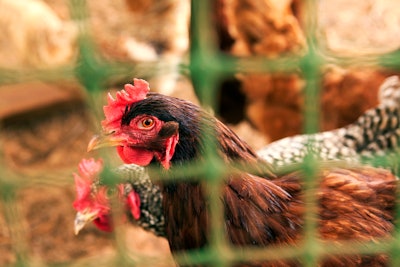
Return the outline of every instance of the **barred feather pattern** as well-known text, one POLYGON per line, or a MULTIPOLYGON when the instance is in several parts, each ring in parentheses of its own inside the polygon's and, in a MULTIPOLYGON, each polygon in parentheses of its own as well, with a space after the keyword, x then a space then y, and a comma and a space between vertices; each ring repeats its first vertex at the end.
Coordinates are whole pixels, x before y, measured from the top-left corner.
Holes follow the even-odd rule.
MULTIPOLYGON (((398 76, 392 76, 385 80, 380 89, 379 96, 381 105, 367 111, 354 123, 346 127, 335 130, 308 135, 300 135, 286 138, 272 143, 259 151, 258 155, 267 162, 277 167, 300 162, 310 153, 320 160, 326 161, 335 160, 343 160, 353 162, 360 162, 361 160, 384 154, 397 148, 400 134, 399 124, 400 116, 400 82, 398 76)), ((159 187, 151 182, 148 174, 143 167, 132 164, 124 164, 115 171, 122 179, 131 181, 126 186, 126 193, 133 189, 139 194, 141 201, 141 216, 138 221, 132 220, 140 226, 159 236, 165 236, 165 229, 162 208, 162 195, 159 187)))
POLYGON ((165 221, 162 210, 162 195, 159 187, 152 183, 148 174, 143 167, 133 164, 123 164, 114 170, 115 172, 121 179, 131 181, 128 183, 124 184, 124 192, 126 196, 133 190, 140 195, 140 219, 136 220, 129 214, 128 216, 133 223, 138 225, 144 229, 152 232, 158 236, 165 236, 165 221))
POLYGON ((369 110, 354 123, 346 127, 335 130, 308 135, 299 135, 282 139, 272 143, 258 152, 259 156, 268 162, 275 166, 284 166, 288 164, 301 162, 305 158, 307 154, 311 154, 320 160, 335 160, 339 159, 349 161, 359 162, 363 159, 367 159, 377 155, 383 155, 397 147, 400 135, 399 121, 400 115, 399 108, 391 106, 380 106, 376 108, 369 110))
POLYGON ((398 145, 400 133, 399 123, 400 115, 400 79, 396 76, 391 76, 384 81, 380 88, 379 93, 380 104, 375 108, 368 110, 354 123, 342 128, 330 131, 307 135, 300 135, 289 137, 273 142, 258 152, 259 156, 268 162, 275 166, 284 166, 288 164, 302 162, 306 155, 311 154, 319 160, 343 160, 357 162, 371 158, 378 155, 384 155, 389 151, 393 151, 398 145))

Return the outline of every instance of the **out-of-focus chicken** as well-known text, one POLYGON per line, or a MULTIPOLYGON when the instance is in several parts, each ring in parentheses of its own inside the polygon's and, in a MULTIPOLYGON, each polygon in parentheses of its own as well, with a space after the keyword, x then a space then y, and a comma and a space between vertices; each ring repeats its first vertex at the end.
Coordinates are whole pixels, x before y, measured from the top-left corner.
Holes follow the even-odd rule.
POLYGON ((251 0, 232 0, 227 2, 224 6, 228 22, 226 24, 229 32, 235 41, 231 49, 231 53, 238 56, 259 55, 270 57, 275 57, 284 54, 301 52, 305 47, 305 39, 301 29, 299 21, 293 12, 292 6, 295 1, 289 0, 280 1, 270 0, 253 1, 251 0))
MULTIPOLYGON (((75 185, 77 196, 73 204, 74 208, 78 211, 75 221, 75 233, 77 234, 83 227, 87 221, 93 221, 96 226, 101 230, 106 231, 112 231, 113 227, 110 215, 111 204, 107 194, 108 189, 104 186, 98 185, 98 176, 103 168, 103 164, 102 160, 95 161, 92 157, 91 159, 84 159, 79 163, 78 170, 78 174, 74 173, 75 185)), ((129 189, 132 188, 128 185, 119 185, 118 190, 122 201, 125 202, 126 208, 131 216, 136 220, 138 220, 140 216, 140 202, 141 200, 136 192, 129 189)))
MULTIPOLYGON (((215 152, 230 171, 225 177, 221 190, 221 198, 225 212, 225 226, 227 239, 235 246, 259 246, 264 247, 272 245, 295 244, 301 240, 304 220, 303 186, 302 181, 304 175, 301 171, 288 173, 283 175, 272 172, 271 166, 257 156, 253 150, 227 127, 211 115, 189 102, 183 100, 154 93, 148 93, 148 85, 145 81, 134 79, 135 85, 126 85, 125 90, 117 93, 116 100, 110 96, 108 105, 104 109, 106 118, 102 123, 106 135, 96 137, 89 145, 91 149, 106 146, 117 146, 117 151, 124 162, 145 166, 152 165, 169 170, 177 169, 183 164, 195 161, 201 164, 204 159, 206 144, 201 136, 201 129, 205 129, 214 134, 217 141, 215 152), (257 168, 251 172, 244 171, 233 163, 243 166, 250 165, 257 168)), ((317 197, 319 205, 317 220, 318 234, 322 242, 349 240, 369 240, 373 242, 377 237, 387 237, 393 229, 393 210, 395 203, 396 177, 388 171, 364 166, 357 166, 342 168, 326 166, 317 172, 317 197), (357 227, 346 228, 350 224, 357 227)), ((169 173, 178 180, 161 180, 159 184, 163 197, 163 212, 165 219, 166 236, 173 252, 206 247, 209 241, 209 204, 207 200, 207 193, 200 179, 185 181, 173 171, 169 173)), ((386 255, 336 255, 323 259, 322 266, 329 266, 339 261, 347 266, 373 266, 386 263, 386 255)), ((300 262, 299 258, 287 261, 253 262, 256 266, 297 266, 300 262)))
POLYGON ((0 0, 0 51, 1 55, 0 62, 0 67, 5 68, 27 68, 31 67, 38 68, 55 67, 71 63, 75 55, 76 51, 75 43, 77 35, 77 27, 71 22, 66 22, 60 19, 51 8, 41 1, 37 0, 22 0, 18 1, 8 0, 0 0))
MULTIPOLYGON (((217 23, 229 33, 229 38, 233 39, 230 49, 225 49, 230 53, 237 56, 253 56, 271 58, 287 55, 300 55, 306 48, 304 33, 301 27, 304 14, 301 1, 289 0, 285 1, 269 0, 254 1, 246 0, 221 0, 221 15, 217 23)), ((243 100, 247 103, 242 112, 255 127, 262 132, 268 141, 275 141, 288 136, 292 136, 303 132, 304 90, 304 81, 300 73, 293 72, 289 73, 270 73, 236 74, 240 89, 243 94, 238 103, 233 103, 231 107, 237 107, 243 100)), ((377 104, 376 94, 379 84, 390 74, 385 72, 372 69, 366 69, 331 67, 333 68, 325 68, 321 81, 320 126, 321 131, 330 130, 344 126, 352 122, 366 110, 377 104)), ((229 94, 235 91, 231 90, 224 90, 221 99, 229 98, 229 94)), ((230 123, 231 119, 224 114, 228 111, 223 111, 220 115, 230 123)), ((220 35, 221 42, 227 37, 220 35)))
MULTIPOLYGON (((159 187, 153 184, 144 168, 140 166, 132 164, 124 164, 113 170, 113 176, 126 183, 117 185, 117 193, 120 201, 125 203, 126 214, 132 223, 152 232, 158 236, 165 236, 165 228, 164 217, 162 211, 162 196, 159 187)), ((115 191, 102 184, 100 178, 103 166, 102 160, 97 160, 91 159, 82 159, 78 167, 78 174, 74 174, 75 181, 76 197, 73 206, 77 212, 74 225, 76 235, 89 222, 93 222, 98 229, 109 232, 114 229, 111 216, 111 199, 107 191, 115 191)))

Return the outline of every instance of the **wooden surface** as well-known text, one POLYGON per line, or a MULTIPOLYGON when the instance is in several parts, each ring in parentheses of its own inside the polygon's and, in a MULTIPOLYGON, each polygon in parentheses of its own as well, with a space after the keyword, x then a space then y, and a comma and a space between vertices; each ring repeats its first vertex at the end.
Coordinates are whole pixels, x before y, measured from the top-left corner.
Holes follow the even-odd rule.
POLYGON ((23 114, 32 110, 35 110, 62 103, 79 100, 83 98, 82 93, 77 85, 71 83, 65 84, 61 82, 59 84, 38 82, 31 82, 29 83, 13 84, 0 86, 0 119, 3 119, 15 115, 23 114))

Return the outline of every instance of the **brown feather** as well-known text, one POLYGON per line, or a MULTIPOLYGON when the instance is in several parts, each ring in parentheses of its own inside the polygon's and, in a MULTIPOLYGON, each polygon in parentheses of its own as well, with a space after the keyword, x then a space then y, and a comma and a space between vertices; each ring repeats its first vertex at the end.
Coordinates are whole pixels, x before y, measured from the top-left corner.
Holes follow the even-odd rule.
MULTIPOLYGON (((393 212, 395 201, 396 179, 389 171, 364 166, 360 168, 353 168, 343 169, 337 168, 325 169, 317 175, 318 183, 317 193, 318 209, 318 237, 327 242, 331 240, 336 242, 342 240, 371 241, 378 237, 388 237, 393 229, 393 212)), ((280 244, 299 244, 303 237, 304 209, 302 185, 305 176, 300 172, 296 172, 275 179, 269 180, 244 173, 228 178, 224 187, 222 196, 225 210, 225 218, 228 239, 236 246, 266 246, 280 244)), ((200 185, 181 183, 176 188, 176 194, 164 194, 164 202, 169 205, 169 212, 173 215, 165 220, 175 224, 166 226, 172 251, 203 247, 207 242, 208 228, 207 207, 198 203, 205 203, 203 190, 200 185), (179 206, 175 203, 186 203, 179 206), (182 207, 179 211, 173 210, 182 207)), ((332 256, 322 261, 321 266, 385 266, 387 259, 387 255, 366 255, 332 256)), ((296 261, 273 261, 266 263, 256 262, 254 266, 302 266, 296 261)))
MULTIPOLYGON (((148 94, 147 98, 133 105, 126 116, 126 126, 131 118, 140 114, 156 116, 174 130, 179 126, 179 142, 171 159, 171 170, 191 161, 203 162, 207 143, 204 139, 209 138, 209 134, 214 134, 216 141, 216 152, 227 166, 235 162, 239 164, 225 179, 221 191, 221 198, 225 212, 225 226, 227 239, 236 247, 252 246, 267 247, 273 245, 300 245, 304 235, 304 218, 305 210, 303 181, 307 180, 303 172, 298 171, 282 175, 275 173, 271 167, 261 160, 251 148, 226 126, 212 116, 190 103, 182 100, 157 94, 148 94), (248 166, 259 166, 251 173, 242 171, 239 167, 248 166), (201 130, 206 130, 207 134, 203 135, 201 130)), ((373 241, 379 238, 388 237, 393 230, 393 217, 396 195, 397 179, 390 171, 365 166, 340 168, 336 167, 322 166, 320 171, 315 175, 317 208, 315 216, 317 228, 317 237, 323 242, 332 242, 339 245, 341 241, 373 241)), ((181 180, 159 182, 163 197, 163 206, 166 234, 172 252, 207 247, 209 240, 209 206, 207 192, 198 179, 189 182, 181 180)), ((387 262, 387 255, 337 255, 322 259, 318 266, 385 266, 387 262)), ((264 262, 238 263, 238 266, 301 266, 299 259, 264 262)), ((165 140, 162 132, 158 139, 165 140)))

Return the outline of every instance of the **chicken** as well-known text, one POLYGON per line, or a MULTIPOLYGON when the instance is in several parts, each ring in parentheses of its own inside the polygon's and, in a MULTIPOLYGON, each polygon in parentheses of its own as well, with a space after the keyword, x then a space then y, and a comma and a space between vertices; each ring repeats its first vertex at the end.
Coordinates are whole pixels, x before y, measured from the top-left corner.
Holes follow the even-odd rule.
MULTIPOLYGON (((299 74, 294 73, 288 74, 275 73, 277 74, 256 74, 236 75, 240 81, 240 88, 245 96, 247 105, 245 109, 246 116, 251 123, 265 136, 271 141, 275 141, 283 138, 301 133, 303 128, 304 120, 303 114, 304 110, 304 81, 299 74)), ((374 70, 341 69, 337 67, 335 68, 326 68, 321 79, 320 102, 320 129, 324 131, 342 127, 350 123, 368 109, 374 107, 377 103, 376 95, 379 86, 388 74, 374 70)))
POLYGON ((78 165, 79 174, 74 173, 76 193, 76 199, 73 204, 74 208, 78 211, 75 221, 75 232, 78 233, 80 229, 84 226, 84 222, 88 220, 93 221, 98 228, 104 231, 112 231, 111 223, 109 211, 111 207, 106 196, 106 188, 97 188, 93 177, 100 172, 103 167, 101 159, 97 162, 92 159, 87 160, 83 159, 78 165))
MULTIPOLYGON (((133 164, 125 164, 113 170, 113 174, 120 179, 130 183, 118 184, 118 195, 121 201, 125 203, 128 218, 134 223, 158 236, 165 236, 164 223, 164 218, 162 214, 161 203, 162 196, 159 187, 153 184, 144 168, 133 164)), ((109 232, 113 230, 111 211, 112 206, 110 198, 107 193, 110 189, 101 183, 100 177, 103 166, 102 160, 97 160, 91 159, 82 159, 78 167, 79 173, 74 175, 75 180, 76 196, 73 206, 77 212, 75 220, 75 235, 89 222, 92 220, 98 229, 109 232)))
MULTIPOLYGON (((380 87, 378 98, 380 103, 376 108, 368 110, 354 123, 343 128, 309 135, 301 135, 290 137, 271 143, 257 152, 259 157, 276 167, 283 167, 293 163, 301 163, 309 150, 313 151, 315 156, 322 160, 343 160, 355 162, 372 159, 374 155, 392 152, 397 146, 397 140, 399 135, 398 122, 400 118, 399 110, 400 106, 400 80, 396 75, 386 79, 380 87)), ((114 175, 118 176, 122 181, 126 181, 126 192, 135 191, 141 200, 139 220, 130 216, 132 222, 157 235, 165 237, 164 224, 161 203, 162 196, 158 186, 151 183, 149 176, 144 168, 134 164, 124 164, 114 170, 114 175)), ((89 203, 97 201, 95 196, 84 205, 78 206, 77 232, 86 223, 83 219, 80 211, 90 207, 89 203)), ((100 173, 95 174, 98 170, 93 170, 93 189, 100 183, 100 173)), ((388 168, 397 173, 397 167, 389 164, 388 168)), ((109 202, 107 212, 112 208, 109 202)), ((103 217, 102 213, 99 217, 103 217)))
POLYGON ((235 41, 231 48, 231 53, 238 56, 259 55, 265 56, 271 58, 286 54, 296 54, 304 51, 305 45, 305 38, 299 21, 295 16, 293 8, 301 6, 291 0, 280 1, 268 0, 261 0, 256 2, 249 0, 232 0, 225 4, 225 9, 227 30, 235 41))
MULTIPOLYGON (((302 182, 304 175, 301 171, 293 172, 282 175, 272 172, 271 166, 261 159, 252 149, 216 118, 187 101, 149 92, 148 84, 142 80, 134 79, 134 85, 125 85, 125 90, 117 93, 116 100, 109 96, 108 105, 104 107, 105 119, 102 123, 104 134, 93 139, 89 145, 89 150, 107 146, 116 146, 121 159, 126 163, 132 163, 144 166, 158 166, 178 180, 164 179, 156 181, 160 188, 163 199, 162 203, 165 222, 165 233, 173 252, 205 247, 208 243, 209 227, 209 205, 206 191, 200 179, 184 180, 173 171, 187 163, 194 161, 203 165, 206 145, 201 135, 202 128, 214 134, 217 142, 215 154, 219 156, 229 170, 224 179, 221 198, 225 211, 225 226, 227 239, 235 246, 259 246, 264 247, 274 244, 295 244, 301 239, 304 220, 303 186, 302 182), (258 166, 251 173, 244 171, 241 166, 258 166)), ((395 200, 396 177, 389 171, 363 166, 358 166, 342 168, 326 166, 317 173, 318 184, 316 196, 319 204, 317 224, 319 237, 324 241, 359 240, 374 240, 378 237, 387 237, 393 228, 393 211, 395 200)), ((324 260, 323 267, 340 261, 348 266, 372 266, 383 265, 387 258, 383 255, 344 255, 330 257, 324 260)), ((259 266, 298 266, 299 259, 288 262, 279 261, 260 263, 253 263, 259 266)))
POLYGON ((12 0, 0 0, 0 39, 3 43, 0 47, 0 67, 6 69, 14 69, 14 70, 31 68, 34 69, 44 69, 60 67, 71 63, 75 60, 76 54, 76 44, 78 33, 78 26, 71 22, 67 22, 58 16, 50 6, 45 1, 29 0, 14 1, 12 0))
POLYGON ((353 123, 341 128, 309 135, 297 135, 292 137, 288 137, 274 142, 259 151, 259 155, 265 160, 276 166, 284 166, 289 163, 301 162, 310 149, 319 159, 328 160, 342 159, 356 161, 364 160, 393 151, 397 146, 400 133, 399 123, 400 117, 400 80, 398 76, 389 76, 381 85, 378 92, 379 106, 368 110, 353 123))
MULTIPOLYGON (((144 227, 144 229, 152 231, 159 236, 165 237, 165 233, 164 226, 163 222, 164 218, 161 213, 161 204, 155 200, 152 204, 156 203, 158 204, 151 207, 155 208, 156 212, 151 214, 145 218, 141 218, 135 222, 139 224, 139 226, 144 227), (154 220, 158 220, 158 222, 154 220), (153 215, 159 215, 157 216, 153 215)), ((352 175, 353 173, 347 170, 343 172, 334 173, 337 175, 331 175, 329 178, 329 182, 336 185, 345 187, 351 185, 347 183, 342 184, 348 175, 352 175)), ((137 170, 139 170, 139 173, 146 175, 142 168, 131 164, 122 166, 127 175, 129 176, 137 170)), ((325 195, 325 199, 321 199, 321 203, 323 201, 329 203, 328 205, 333 205, 330 202, 338 201, 333 197, 328 197, 328 195, 325 195)), ((342 231, 347 231, 345 223, 349 222, 341 222, 342 231)), ((324 234, 327 235, 333 234, 332 233, 327 226, 324 234)), ((345 196, 345 198, 341 200, 343 202, 351 200, 345 196)), ((361 176, 358 178, 365 178, 370 176, 361 176)), ((358 189, 353 187, 352 186, 351 190, 358 189)), ((349 207, 345 206, 341 208, 345 209, 349 207)), ((143 210, 141 206, 141 213, 143 213, 143 210)), ((144 211, 149 211, 145 207, 144 211)), ((364 193, 359 192, 360 196, 364 193)), ((151 196, 158 195, 153 193, 151 196)), ((325 189, 323 190, 330 190, 331 188, 325 189)), ((342 265, 345 266, 353 266, 351 265, 342 265)), ((368 265, 359 265, 362 266, 370 266, 368 265)), ((362 209, 362 206, 357 208, 362 209)), ((361 224, 363 222, 356 222, 361 224)), ((386 230, 380 230, 385 232, 386 230)), ((150 210, 153 212, 155 210, 150 210)), ((334 266, 339 266, 338 264, 334 266)), ((365 170, 368 172, 368 169, 365 170)), ((351 209, 352 207, 348 208, 351 209)), ((149 196, 149 194, 146 195, 149 196)))
MULTIPOLYGON (((102 169, 103 165, 102 160, 95 161, 94 159, 83 159, 78 166, 79 174, 74 173, 75 182, 77 193, 77 197, 73 204, 74 208, 78 211, 75 221, 75 233, 77 234, 87 221, 93 221, 98 228, 104 231, 112 231, 112 221, 110 215, 110 211, 111 207, 109 199, 107 195, 107 188, 104 186, 96 186, 96 179, 95 179, 102 169)), ((126 207, 137 221, 140 216, 140 199, 138 194, 134 191, 129 189, 129 185, 127 186, 120 185, 119 188, 120 195, 125 201, 126 207)))
MULTIPOLYGON (((223 29, 218 31, 219 40, 224 41, 228 34, 231 45, 223 50, 235 56, 253 56, 259 58, 276 58, 291 55, 301 56, 307 48, 306 39, 308 10, 304 1, 292 0, 281 1, 271 0, 261 0, 257 1, 245 0, 220 0, 220 16, 217 25, 223 29)), ((267 73, 235 73, 235 87, 222 88, 219 106, 229 105, 229 109, 221 109, 218 114, 226 121, 236 124, 238 120, 247 120, 271 142, 290 136, 299 134, 303 131, 305 106, 304 91, 305 81, 303 75, 296 70, 283 72, 267 73), (239 93, 238 97, 230 97, 239 93)), ((366 110, 373 107, 377 104, 376 93, 379 85, 392 71, 361 66, 339 66, 329 60, 330 64, 326 64, 321 68, 320 113, 320 128, 322 132, 342 127, 352 122, 366 110)), ((363 38, 369 38, 371 34, 354 36, 352 27, 343 28, 343 24, 351 22, 366 22, 372 18, 367 16, 348 16, 352 12, 362 10, 364 5, 360 2, 350 4, 346 14, 340 14, 348 17, 336 23, 332 18, 337 16, 331 14, 330 9, 322 8, 331 5, 337 5, 335 1, 319 1, 315 2, 317 9, 313 14, 319 18, 315 22, 321 34, 318 34, 318 49, 323 50, 322 54, 327 53, 333 55, 344 52, 336 47, 347 43, 347 56, 365 53, 369 49, 354 49, 363 38), (346 36, 341 36, 344 32, 346 36)), ((387 14, 381 11, 394 4, 379 4, 375 0, 374 4, 368 3, 371 9, 362 11, 371 14, 378 5, 381 9, 378 15, 387 14)), ((391 27, 384 28, 380 22, 378 27, 383 27, 378 32, 384 36, 392 36, 389 32, 391 27)), ((394 44, 383 37, 384 45, 377 45, 374 49, 381 49, 394 44)), ((371 46, 371 42, 365 42, 366 46, 371 46)), ((377 21, 387 21, 383 18, 377 21)))
MULTIPOLYGON (((378 97, 380 105, 375 108, 368 110, 352 124, 340 129, 308 135, 300 135, 279 140, 263 148, 257 152, 259 157, 276 167, 283 167, 293 163, 301 163, 310 149, 316 157, 322 160, 334 160, 338 159, 355 162, 371 159, 377 154, 392 153, 396 147, 399 134, 398 123, 400 116, 399 112, 400 104, 400 80, 396 75, 386 79, 380 87, 378 97)), ((151 182, 148 174, 144 168, 134 164, 124 164, 114 170, 114 175, 123 181, 129 181, 125 185, 125 195, 133 191, 137 193, 141 203, 137 209, 141 211, 139 216, 129 216, 133 222, 159 236, 165 236, 164 225, 164 218, 162 214, 161 201, 162 197, 159 187, 151 182)), ((89 195, 85 200, 84 204, 76 206, 78 212, 77 219, 77 232, 87 223, 82 216, 84 210, 96 206, 93 202, 98 199, 89 195)), ((92 171, 92 190, 101 184, 99 169, 95 164, 96 169, 92 171)), ((388 168, 397 173, 397 166, 389 165, 388 168)), ((108 208, 103 210, 109 212, 112 206, 108 202, 108 208)), ((83 183, 76 183, 78 192, 83 183)), ((89 221, 97 217, 95 216, 85 218, 89 221)), ((98 216, 104 221, 104 214, 98 216)), ((76 203, 81 201, 78 194, 76 203)), ((98 192, 103 190, 95 190, 92 195, 98 192)))

